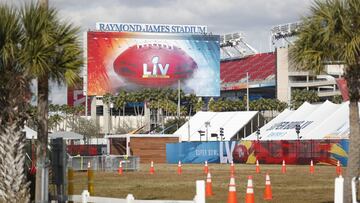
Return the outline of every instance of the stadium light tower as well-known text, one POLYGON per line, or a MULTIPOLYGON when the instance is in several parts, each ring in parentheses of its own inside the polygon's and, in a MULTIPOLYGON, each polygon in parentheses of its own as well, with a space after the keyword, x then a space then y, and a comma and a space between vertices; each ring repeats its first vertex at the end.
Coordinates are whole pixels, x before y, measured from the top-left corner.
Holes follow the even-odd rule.
POLYGON ((220 36, 220 45, 221 59, 223 60, 227 60, 235 58, 241 58, 250 55, 256 54, 259 52, 245 41, 244 33, 240 32, 235 32, 237 33, 233 33, 220 36))
POLYGON ((278 25, 271 28, 271 37, 270 42, 271 40, 270 46, 275 46, 275 43, 279 40, 283 40, 283 45, 281 46, 285 46, 285 42, 288 44, 293 44, 292 39, 295 35, 297 35, 299 30, 301 26, 301 23, 299 22, 292 22, 294 23, 290 23, 278 25))

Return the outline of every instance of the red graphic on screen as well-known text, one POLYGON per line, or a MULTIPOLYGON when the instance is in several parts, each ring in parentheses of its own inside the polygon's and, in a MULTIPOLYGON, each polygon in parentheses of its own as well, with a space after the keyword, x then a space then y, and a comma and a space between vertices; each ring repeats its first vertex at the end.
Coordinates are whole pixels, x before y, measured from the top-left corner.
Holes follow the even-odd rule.
POLYGON ((136 84, 151 87, 169 86, 175 83, 179 80, 186 79, 192 76, 192 75, 197 68, 197 65, 195 61, 181 49, 175 46, 170 46, 159 44, 149 44, 145 45, 135 45, 128 48, 117 57, 114 62, 114 70, 119 76, 124 78, 128 81, 136 84))

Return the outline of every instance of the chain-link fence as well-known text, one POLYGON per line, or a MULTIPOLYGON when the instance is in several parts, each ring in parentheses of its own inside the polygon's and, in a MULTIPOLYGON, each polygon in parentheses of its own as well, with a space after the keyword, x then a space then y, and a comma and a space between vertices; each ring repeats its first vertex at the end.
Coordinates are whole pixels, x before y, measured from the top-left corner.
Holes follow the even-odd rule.
POLYGON ((90 163, 90 167, 94 170, 105 171, 114 171, 118 170, 120 161, 122 164, 123 170, 133 171, 138 170, 139 170, 140 164, 140 158, 135 156, 113 155, 102 155, 100 156, 69 156, 68 159, 68 167, 72 167, 73 170, 78 171, 83 170, 87 170, 88 166, 90 163))

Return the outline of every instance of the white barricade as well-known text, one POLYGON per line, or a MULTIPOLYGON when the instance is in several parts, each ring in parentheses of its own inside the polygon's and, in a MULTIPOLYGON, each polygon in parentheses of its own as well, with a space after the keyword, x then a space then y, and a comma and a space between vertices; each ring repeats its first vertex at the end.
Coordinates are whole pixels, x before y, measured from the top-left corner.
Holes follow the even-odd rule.
POLYGON ((334 199, 334 203, 343 203, 343 196, 344 190, 343 192, 344 184, 344 179, 341 175, 335 179, 335 184, 334 199))
POLYGON ((196 194, 193 200, 140 200, 136 200, 133 196, 132 194, 128 194, 126 198, 126 199, 111 198, 103 197, 94 197, 90 196, 88 191, 84 190, 81 195, 72 195, 68 197, 69 201, 85 203, 91 202, 94 203, 205 203, 205 181, 203 180, 197 180, 196 183, 196 194))
POLYGON ((360 177, 353 177, 351 182, 352 196, 352 202, 354 203, 358 203, 357 200, 357 184, 359 183, 360 177))

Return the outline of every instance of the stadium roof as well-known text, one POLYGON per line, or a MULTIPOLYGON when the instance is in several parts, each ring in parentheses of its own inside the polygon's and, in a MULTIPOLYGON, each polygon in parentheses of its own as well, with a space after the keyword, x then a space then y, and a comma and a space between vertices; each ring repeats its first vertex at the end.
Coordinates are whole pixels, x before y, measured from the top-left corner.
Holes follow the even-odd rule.
POLYGON ((262 53, 253 55, 247 57, 234 60, 222 61, 220 65, 221 90, 231 90, 246 89, 246 74, 249 73, 249 87, 275 86, 276 58, 276 53, 262 53))
POLYGON ((174 134, 179 136, 181 141, 200 141, 200 135, 198 131, 204 131, 205 136, 202 136, 201 140, 204 141, 206 140, 206 122, 209 122, 208 131, 208 141, 215 141, 218 139, 215 137, 211 137, 211 134, 215 134, 220 135, 220 128, 224 128, 224 140, 230 140, 234 136, 248 123, 257 115, 258 111, 245 111, 223 112, 204 112, 200 111, 194 115, 191 119, 178 129, 174 134))
MULTIPOLYGON (((347 102, 341 104, 337 104, 327 101, 325 103, 313 105, 306 102, 295 111, 285 110, 275 118, 265 125, 260 128, 260 140, 296 140, 297 136, 294 125, 299 124, 301 128, 299 136, 300 136, 302 140, 319 139, 337 139, 348 138, 349 132, 349 103, 347 102)), ((257 140, 256 132, 243 139, 246 140, 257 140)))

